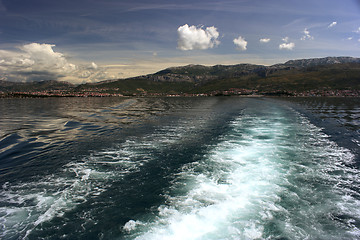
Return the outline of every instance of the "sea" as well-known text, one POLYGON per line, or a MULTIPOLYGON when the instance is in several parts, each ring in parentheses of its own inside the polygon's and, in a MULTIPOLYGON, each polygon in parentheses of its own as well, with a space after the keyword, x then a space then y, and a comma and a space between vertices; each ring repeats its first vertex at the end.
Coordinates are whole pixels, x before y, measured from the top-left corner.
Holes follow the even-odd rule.
POLYGON ((0 99, 0 239, 50 239, 180 240, 275 239, 279 240, 314 239, 360 239, 360 98, 319 98, 213 97, 172 97, 144 98, 108 97, 104 98, 54 98, 0 99))

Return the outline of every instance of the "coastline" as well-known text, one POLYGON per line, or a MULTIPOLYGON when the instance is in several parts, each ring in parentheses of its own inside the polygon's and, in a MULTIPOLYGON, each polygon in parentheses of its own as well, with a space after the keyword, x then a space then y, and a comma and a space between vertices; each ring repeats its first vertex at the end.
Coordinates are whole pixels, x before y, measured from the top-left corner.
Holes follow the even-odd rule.
POLYGON ((314 98, 329 97, 345 97, 356 98, 360 97, 360 90, 348 90, 326 91, 318 91, 296 92, 278 91, 280 92, 261 92, 256 90, 245 94, 241 92, 235 91, 216 91, 208 93, 129 93, 125 94, 121 93, 93 92, 55 92, 51 91, 35 92, 0 92, 0 98, 46 98, 77 97, 82 98, 91 97, 217 97, 221 96, 232 97, 277 97, 301 98, 316 97, 314 98))

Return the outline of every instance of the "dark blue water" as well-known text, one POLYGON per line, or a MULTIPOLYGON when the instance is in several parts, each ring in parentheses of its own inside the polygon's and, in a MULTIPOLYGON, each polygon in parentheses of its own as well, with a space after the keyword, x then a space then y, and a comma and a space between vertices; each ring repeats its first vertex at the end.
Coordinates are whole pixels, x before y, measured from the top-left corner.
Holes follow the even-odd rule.
POLYGON ((257 98, 208 98, 96 98, 0 99, 0 239, 233 239, 360 239, 360 198, 359 159, 360 137, 359 129, 360 109, 359 99, 331 98, 275 99, 257 98))

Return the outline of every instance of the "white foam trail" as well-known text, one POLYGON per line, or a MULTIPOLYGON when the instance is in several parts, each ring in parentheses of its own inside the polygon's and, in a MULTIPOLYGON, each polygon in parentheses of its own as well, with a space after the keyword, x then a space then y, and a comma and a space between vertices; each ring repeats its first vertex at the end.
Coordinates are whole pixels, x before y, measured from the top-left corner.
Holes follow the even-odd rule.
MULTIPOLYGON (((276 180, 278 173, 270 160, 271 154, 264 155, 265 152, 272 153, 274 147, 271 143, 267 145, 266 140, 256 141, 250 139, 243 142, 236 142, 233 138, 229 141, 225 141, 211 153, 206 163, 199 163, 199 165, 212 163, 212 165, 219 166, 220 170, 212 169, 206 174, 197 174, 184 172, 184 176, 179 176, 179 181, 183 177, 193 183, 192 189, 185 195, 181 196, 169 197, 170 206, 161 206, 159 209, 159 224, 154 227, 150 227, 150 231, 137 239, 198 239, 203 238, 216 239, 221 236, 225 232, 229 232, 230 226, 230 235, 241 236, 248 238, 261 237, 262 233, 262 226, 255 226, 255 219, 251 222, 250 217, 254 217, 259 214, 248 210, 254 207, 253 199, 260 199, 263 208, 268 208, 272 210, 280 210, 281 208, 274 205, 273 204, 277 197, 273 192, 277 190, 276 180), (249 223, 241 229, 231 225, 235 222, 241 223, 245 221, 249 223)), ((262 129, 271 134, 280 129, 262 129)), ((187 168, 194 170, 195 166, 187 166, 187 168)), ((270 216, 263 210, 265 216, 270 216)), ((260 129, 252 129, 256 132, 260 129)))
POLYGON ((238 119, 233 123, 234 131, 223 140, 203 161, 186 165, 178 176, 173 187, 169 191, 167 203, 159 207, 158 213, 152 221, 137 225, 131 220, 125 225, 130 238, 139 239, 256 239, 285 237, 291 239, 335 239, 345 235, 348 239, 355 239, 360 236, 360 232, 353 223, 360 219, 360 212, 356 210, 360 208, 359 194, 351 197, 349 186, 354 183, 359 187, 358 170, 347 166, 354 159, 350 151, 339 147, 316 127, 310 124, 308 120, 293 112, 296 118, 288 120, 277 111, 263 119, 249 115, 238 119), (342 225, 331 218, 337 215, 348 214, 350 219, 347 224, 342 225), (325 218, 324 223, 319 223, 320 218, 325 218), (274 224, 279 231, 270 228, 274 224), (325 230, 327 224, 333 229, 325 230), (319 184, 316 189, 313 184, 319 184))

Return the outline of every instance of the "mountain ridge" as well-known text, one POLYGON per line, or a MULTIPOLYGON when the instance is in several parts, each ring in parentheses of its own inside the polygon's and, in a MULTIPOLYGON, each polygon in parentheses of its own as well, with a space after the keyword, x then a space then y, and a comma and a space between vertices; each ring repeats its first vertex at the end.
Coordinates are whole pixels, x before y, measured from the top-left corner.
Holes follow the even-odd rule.
POLYGON ((225 90, 233 88, 251 89, 261 91, 305 91, 315 89, 355 89, 360 90, 360 58, 348 57, 326 57, 324 58, 315 58, 290 60, 284 63, 276 64, 269 66, 250 64, 220 65, 207 66, 191 64, 184 66, 170 67, 151 74, 124 79, 108 80, 102 82, 81 84, 77 86, 70 83, 55 81, 46 81, 26 83, 13 83, 0 81, 0 91, 6 92, 13 91, 24 91, 24 89, 37 90, 58 90, 81 91, 92 91, 99 90, 110 93, 132 94, 145 93, 205 93, 218 90, 225 90))
POLYGON ((298 69, 302 68, 345 63, 360 63, 360 58, 348 57, 327 57, 325 58, 316 58, 304 59, 290 60, 284 63, 276 64, 268 66, 245 63, 246 64, 224 65, 219 65, 209 66, 189 64, 189 65, 177 67, 170 67, 152 74, 145 75, 132 78, 133 79, 145 79, 157 82, 177 82, 182 81, 186 82, 203 83, 219 78, 229 78, 238 77, 251 74, 256 74, 262 77, 266 77, 268 74, 276 71, 289 69, 293 68, 298 69))

